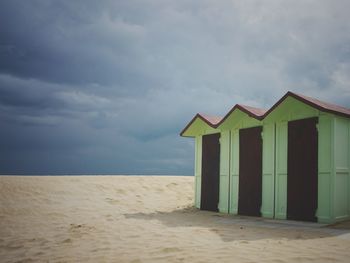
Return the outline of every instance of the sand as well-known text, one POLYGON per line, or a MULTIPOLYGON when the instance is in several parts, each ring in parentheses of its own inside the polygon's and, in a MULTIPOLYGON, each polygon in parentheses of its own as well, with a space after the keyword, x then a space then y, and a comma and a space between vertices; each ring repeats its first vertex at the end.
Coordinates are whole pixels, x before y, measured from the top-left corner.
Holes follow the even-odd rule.
POLYGON ((213 212, 199 211, 193 207, 193 177, 139 176, 90 176, 20 177, 0 176, 0 262, 282 262, 350 262, 350 231, 348 227, 326 227, 320 225, 268 220, 225 215, 213 212))

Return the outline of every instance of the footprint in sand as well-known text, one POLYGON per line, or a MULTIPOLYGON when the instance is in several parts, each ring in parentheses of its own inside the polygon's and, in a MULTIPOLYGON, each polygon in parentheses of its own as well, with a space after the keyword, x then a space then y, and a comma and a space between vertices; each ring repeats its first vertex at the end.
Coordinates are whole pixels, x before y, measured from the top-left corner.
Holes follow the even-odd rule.
POLYGON ((120 202, 120 201, 115 199, 109 198, 105 198, 106 201, 111 204, 116 205, 114 204, 119 204, 120 202))
POLYGON ((302 234, 297 234, 295 237, 295 239, 304 239, 302 234))
POLYGON ((105 216, 106 220, 109 221, 114 221, 113 216, 109 214, 108 214, 106 215, 105 216))
POLYGON ((72 243, 73 242, 72 239, 68 238, 60 242, 63 243, 72 243))
POLYGON ((164 191, 164 189, 162 188, 155 188, 154 190, 158 193, 163 193, 164 191))
POLYGON ((178 186, 178 184, 176 183, 169 183, 171 184, 167 184, 166 187, 172 190, 178 186))
POLYGON ((74 237, 82 237, 84 235, 88 234, 96 229, 94 228, 96 227, 88 226, 85 224, 70 224, 69 231, 74 237))
POLYGON ((19 263, 23 263, 36 262, 36 261, 31 258, 25 258, 23 259, 22 259, 18 261, 15 262, 19 263))
POLYGON ((103 191, 108 190, 108 187, 107 187, 103 185, 96 185, 96 188, 103 191))
POLYGON ((4 246, 3 247, 8 250, 15 250, 20 249, 24 247, 23 244, 19 244, 18 242, 10 242, 4 246))
POLYGON ((176 247, 165 247, 167 248, 163 248, 161 251, 166 253, 177 252, 181 251, 182 250, 176 247))
POLYGON ((219 229, 217 229, 214 228, 210 230, 215 233, 219 233, 219 229))
POLYGON ((116 192, 118 194, 124 194, 127 192, 123 189, 117 189, 116 192))

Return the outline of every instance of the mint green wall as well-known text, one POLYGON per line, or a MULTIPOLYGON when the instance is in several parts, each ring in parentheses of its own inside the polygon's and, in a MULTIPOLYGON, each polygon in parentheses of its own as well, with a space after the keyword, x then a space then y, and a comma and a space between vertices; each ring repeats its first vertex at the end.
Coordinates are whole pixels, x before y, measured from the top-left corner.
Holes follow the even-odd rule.
POLYGON ((228 213, 229 199, 229 172, 230 168, 229 164, 230 156, 230 131, 223 131, 221 132, 220 141, 220 170, 219 193, 219 202, 218 207, 219 211, 224 213, 228 213))
MULTIPOLYGON (((282 219, 286 219, 287 203, 287 155, 288 129, 288 125, 287 121, 282 121, 277 123, 276 124, 276 148, 275 163, 276 161, 275 168, 275 209, 274 214, 275 212, 275 218, 282 219)), ((266 189, 263 189, 263 194, 266 194, 266 189)))
POLYGON ((334 187, 334 217, 335 221, 337 221, 349 218, 350 213, 349 212, 350 208, 349 203, 349 188, 350 190, 349 170, 349 120, 344 118, 336 117, 334 120, 334 187))
POLYGON ((262 204, 261 211, 262 217, 273 218, 274 216, 274 188, 275 184, 274 177, 275 169, 274 165, 275 151, 275 125, 272 123, 263 125, 263 164, 262 183, 262 187, 263 191, 262 196, 262 204))
POLYGON ((195 207, 200 208, 201 194, 201 173, 202 153, 202 136, 196 136, 195 139, 195 185, 195 207))
POLYGON ((236 129, 231 131, 231 145, 230 172, 230 200, 229 213, 233 214, 237 214, 238 212, 238 202, 239 180, 239 131, 240 130, 236 129))
POLYGON ((334 149, 333 145, 334 131, 333 127, 334 125, 334 119, 332 115, 327 114, 323 114, 319 116, 318 131, 318 206, 317 213, 318 221, 324 223, 332 222, 333 218, 333 200, 332 196, 334 195, 333 186, 334 182, 333 181, 334 174, 333 170, 334 164, 333 165, 334 149))

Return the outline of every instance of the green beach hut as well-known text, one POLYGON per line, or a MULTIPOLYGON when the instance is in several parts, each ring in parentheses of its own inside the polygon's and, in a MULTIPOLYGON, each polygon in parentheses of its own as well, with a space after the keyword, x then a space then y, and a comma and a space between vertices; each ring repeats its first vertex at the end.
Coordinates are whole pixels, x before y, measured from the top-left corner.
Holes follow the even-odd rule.
POLYGON ((220 122, 221 118, 211 116, 207 116, 202 114, 197 114, 188 124, 181 133, 181 136, 190 137, 194 137, 195 139, 195 206, 200 209, 214 211, 218 211, 219 193, 219 171, 220 149, 220 132, 214 127, 220 122), (205 166, 202 170, 202 163, 205 166))
POLYGON ((195 206, 201 209, 234 214, 258 216, 269 218, 286 219, 330 223, 350 218, 350 109, 323 102, 318 100, 288 91, 279 101, 268 110, 259 109, 236 104, 223 118, 206 116, 197 114, 181 133, 181 137, 195 137, 195 206))

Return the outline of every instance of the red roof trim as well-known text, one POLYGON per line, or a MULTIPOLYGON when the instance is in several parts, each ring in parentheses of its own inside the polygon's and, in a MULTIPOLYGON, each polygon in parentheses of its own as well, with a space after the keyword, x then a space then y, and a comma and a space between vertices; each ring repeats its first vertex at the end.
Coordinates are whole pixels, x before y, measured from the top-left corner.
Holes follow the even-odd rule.
POLYGON ((236 109, 238 109, 252 117, 258 120, 261 120, 261 118, 264 114, 266 111, 266 110, 258 108, 247 106, 239 104, 236 104, 222 119, 216 126, 217 127, 221 125, 236 109))
POLYGON ((277 107, 288 97, 292 97, 308 105, 321 111, 335 114, 341 116, 345 117, 350 118, 350 109, 333 104, 328 103, 321 101, 317 99, 302 95, 289 91, 286 94, 270 108, 262 117, 263 120, 267 115, 268 115, 277 107))
POLYGON ((330 113, 344 117, 350 118, 350 109, 337 105, 324 102, 317 99, 302 95, 289 91, 279 100, 267 111, 263 109, 248 106, 237 104, 222 118, 200 114, 196 114, 194 118, 190 121, 182 131, 180 134, 182 137, 184 133, 198 117, 210 126, 210 127, 215 128, 219 127, 230 115, 234 110, 238 109, 252 117, 258 120, 263 120, 267 116, 276 108, 288 97, 292 97, 308 105, 321 111, 330 113))
POLYGON ((209 125, 210 127, 214 128, 218 127, 216 126, 222 119, 221 117, 205 115, 203 114, 197 113, 192 119, 181 132, 180 135, 180 136, 184 136, 183 135, 186 131, 194 122, 198 117, 200 119, 209 125))

